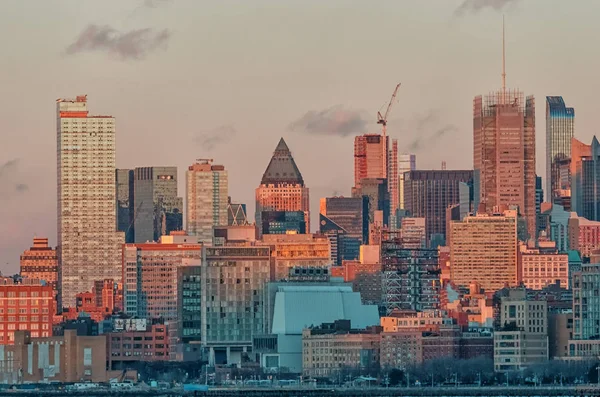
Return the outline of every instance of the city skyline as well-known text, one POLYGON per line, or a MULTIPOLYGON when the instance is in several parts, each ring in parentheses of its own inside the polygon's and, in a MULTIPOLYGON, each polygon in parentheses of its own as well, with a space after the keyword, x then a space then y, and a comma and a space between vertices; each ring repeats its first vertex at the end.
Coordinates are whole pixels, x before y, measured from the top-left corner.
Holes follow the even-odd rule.
MULTIPOLYGON (((0 80, 18 98, 30 100, 26 107, 12 95, 0 100, 0 128, 6 141, 0 149, 2 186, 2 234, 7 237, 0 244, 0 263, 5 273, 17 272, 19 254, 29 245, 33 235, 50 237, 50 246, 56 246, 56 204, 52 195, 54 152, 51 99, 86 93, 92 98, 95 114, 112 114, 117 120, 117 168, 157 165, 151 158, 161 157, 159 164, 173 165, 182 170, 197 157, 210 156, 231 171, 231 197, 249 207, 248 219, 253 219, 252 195, 276 139, 285 136, 311 190, 311 208, 317 208, 319 198, 339 194, 349 197, 352 184, 352 137, 360 132, 378 133, 375 114, 397 80, 403 82, 393 117, 388 126, 389 137, 399 139, 399 152, 414 151, 418 155, 420 169, 439 168, 442 160, 447 160, 448 169, 472 168, 472 164, 456 148, 471 146, 470 105, 473 95, 490 91, 500 86, 500 14, 490 9, 453 18, 453 12, 462 2, 442 2, 433 12, 415 3, 412 22, 402 15, 402 6, 388 5, 385 29, 395 34, 377 46, 390 45, 390 40, 398 40, 399 49, 381 60, 382 70, 374 69, 376 76, 364 72, 378 51, 371 52, 371 45, 386 35, 360 30, 357 48, 365 50, 363 57, 340 47, 340 61, 354 56, 358 61, 337 76, 337 57, 325 58, 321 63, 303 71, 304 64, 289 52, 275 64, 274 86, 259 87, 270 76, 259 59, 269 55, 266 44, 255 63, 248 49, 240 52, 249 65, 243 68, 236 63, 222 72, 226 79, 241 83, 242 90, 253 89, 254 96, 238 95, 238 87, 220 79, 213 83, 195 74, 192 80, 207 89, 212 105, 189 90, 188 81, 172 74, 163 79, 155 73, 172 68, 169 58, 182 52, 190 21, 184 19, 170 37, 169 47, 146 55, 145 59, 124 61, 101 52, 63 54, 89 24, 112 22, 122 31, 149 26, 174 30, 172 19, 182 15, 181 3, 168 2, 162 7, 141 10, 129 17, 136 5, 126 4, 111 7, 80 5, 71 12, 89 15, 73 27, 54 29, 46 16, 64 12, 63 6, 42 6, 22 28, 13 24, 24 8, 17 2, 8 2, 0 19, 4 29, 14 29, 17 35, 32 23, 49 27, 48 38, 36 37, 42 45, 48 44, 43 50, 22 52, 8 41, 7 72, 0 80), (346 116, 348 109, 365 109, 367 114, 348 119, 347 126, 358 120, 357 132, 331 125, 334 136, 323 136, 309 127, 320 124, 306 123, 320 114, 319 108, 346 116), (404 42, 401 36, 421 22, 440 25, 438 32, 446 32, 449 38, 439 41, 418 41, 415 48, 404 42), (179 110, 170 100, 177 92, 183 100, 204 106, 200 124, 196 115, 179 110), (290 96, 278 88, 297 75, 303 86, 289 86, 298 93, 284 106, 278 104, 290 96), (181 144, 181 154, 176 150, 164 150, 163 130, 181 144), (478 74, 458 62, 447 62, 447 56, 463 58, 476 67, 478 74), (72 78, 59 81, 50 78, 65 68, 71 68, 72 78), (425 155, 423 138, 434 141, 432 153, 425 155), (156 95, 143 95, 144 101, 131 101, 145 92, 145 83, 156 95), (29 65, 41 65, 45 66, 44 73, 32 72, 29 65), (433 136, 451 124, 455 131, 433 136), (253 96, 265 97, 264 103, 252 103, 253 96), (435 65, 415 74, 416 66, 435 65), (177 123, 160 114, 176 114, 177 123), (134 149, 143 139, 145 152, 134 149), (93 69, 96 62, 106 66, 105 70, 93 69), (94 79, 77 70, 91 70, 94 79), (322 173, 322 169, 336 169, 336 173, 322 173), (132 74, 142 65, 139 78, 132 74), (34 84, 24 84, 31 74, 34 84), (233 105, 228 100, 232 95, 237 98, 233 105), (30 208, 24 217, 23 204, 30 208), (475 62, 469 52, 478 53, 475 62), (343 102, 341 109, 330 107, 343 102), (278 116, 266 121, 272 113, 278 116)), ((541 98, 550 95, 562 95, 578 112, 576 138, 589 143, 593 132, 594 60, 586 50, 578 54, 583 69, 576 78, 567 75, 571 63, 554 59, 552 47, 536 49, 537 61, 528 59, 530 46, 551 41, 560 31, 583 48, 589 48, 592 9, 600 7, 592 1, 566 6, 558 1, 553 8, 539 1, 521 2, 507 9, 507 62, 510 85, 541 98), (539 26, 532 13, 538 12, 555 23, 552 27, 539 26), (563 25, 557 16, 566 21, 578 17, 579 25, 563 25)), ((322 17, 311 14, 311 4, 291 6, 297 13, 297 25, 338 12, 350 22, 360 22, 360 14, 369 9, 356 6, 344 10, 324 9, 322 17)), ((324 51, 345 41, 334 31, 330 39, 321 44, 311 34, 287 50, 324 51)), ((537 174, 545 176, 544 109, 538 105, 537 174)), ((239 5, 241 27, 252 24, 258 17, 243 5, 239 5)), ((302 30, 293 24, 283 37, 275 41, 276 47, 302 30)), ((265 10, 264 20, 273 21, 287 10, 265 10)), ((225 48, 239 49, 234 37, 224 36, 225 48)), ((206 15, 218 14, 219 7, 210 5, 206 15)), ((219 55, 219 51, 206 43, 209 55, 219 55)), ((354 34, 351 29, 341 29, 342 34, 354 34)), ((313 209, 312 224, 318 214, 313 209)), ((267 32, 257 31, 258 39, 267 32)), ((184 58, 194 64, 199 60, 184 58)))

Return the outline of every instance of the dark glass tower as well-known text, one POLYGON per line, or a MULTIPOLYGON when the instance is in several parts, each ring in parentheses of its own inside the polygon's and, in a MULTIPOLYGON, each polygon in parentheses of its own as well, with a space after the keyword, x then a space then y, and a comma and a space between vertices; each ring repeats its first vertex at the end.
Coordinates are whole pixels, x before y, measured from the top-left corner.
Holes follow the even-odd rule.
POLYGON ((560 188, 560 169, 559 165, 560 161, 567 159, 571 157, 571 139, 574 135, 574 125, 575 113, 573 108, 566 107, 564 100, 561 96, 546 96, 546 194, 549 202, 555 202, 554 198, 559 196, 558 191, 560 188))

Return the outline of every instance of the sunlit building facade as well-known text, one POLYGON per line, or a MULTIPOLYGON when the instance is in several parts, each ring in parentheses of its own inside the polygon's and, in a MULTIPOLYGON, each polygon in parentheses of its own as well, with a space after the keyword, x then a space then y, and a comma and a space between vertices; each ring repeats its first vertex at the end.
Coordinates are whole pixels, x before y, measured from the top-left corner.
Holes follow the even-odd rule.
POLYGON ((62 306, 74 306, 76 293, 92 290, 94 280, 119 279, 121 272, 121 246, 124 242, 124 232, 117 232, 115 171, 116 167, 115 157, 116 153, 115 120, 113 116, 89 116, 87 108, 87 96, 83 95, 72 99, 58 99, 56 103, 57 109, 57 198, 58 221, 57 225, 59 268, 59 287, 62 306))
POLYGON ((48 238, 34 238, 32 247, 22 253, 20 260, 20 273, 21 277, 36 280, 43 280, 56 291, 58 286, 58 258, 56 250, 48 246, 48 238))
POLYGON ((561 190, 560 181, 560 162, 571 157, 571 139, 574 135, 575 110, 571 107, 567 107, 562 96, 546 96, 546 195, 551 203, 557 195, 557 190, 561 190))

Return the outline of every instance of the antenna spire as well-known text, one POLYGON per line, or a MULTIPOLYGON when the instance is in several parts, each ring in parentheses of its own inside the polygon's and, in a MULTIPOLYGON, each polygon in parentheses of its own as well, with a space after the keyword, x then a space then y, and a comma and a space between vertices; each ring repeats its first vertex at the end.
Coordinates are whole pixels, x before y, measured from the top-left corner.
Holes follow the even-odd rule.
POLYGON ((502 104, 505 104, 506 100, 506 78, 505 57, 505 29, 504 16, 503 14, 502 27, 502 104))

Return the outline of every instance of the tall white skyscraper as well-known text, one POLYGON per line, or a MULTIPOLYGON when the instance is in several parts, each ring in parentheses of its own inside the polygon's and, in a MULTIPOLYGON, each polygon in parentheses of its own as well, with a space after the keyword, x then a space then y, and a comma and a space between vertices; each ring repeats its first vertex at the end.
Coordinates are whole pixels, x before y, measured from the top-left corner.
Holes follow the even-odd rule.
POLYGON ((116 232, 115 129, 115 119, 111 116, 89 116, 87 108, 87 96, 79 96, 74 99, 57 99, 57 225, 59 268, 59 286, 61 303, 63 307, 75 306, 76 294, 80 292, 91 291, 95 281, 109 278, 117 280, 121 278, 121 249, 124 242, 124 232, 116 232))
POLYGON ((399 202, 398 207, 400 209, 405 209, 404 202, 404 173, 410 171, 416 170, 416 154, 398 154, 398 198, 399 202))
POLYGON ((186 230, 189 235, 200 237, 202 242, 208 243, 212 242, 213 226, 223 226, 228 224, 228 174, 223 165, 212 165, 212 160, 200 159, 194 164, 189 166, 186 176, 186 197, 187 201, 186 222, 186 230))

